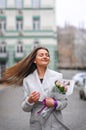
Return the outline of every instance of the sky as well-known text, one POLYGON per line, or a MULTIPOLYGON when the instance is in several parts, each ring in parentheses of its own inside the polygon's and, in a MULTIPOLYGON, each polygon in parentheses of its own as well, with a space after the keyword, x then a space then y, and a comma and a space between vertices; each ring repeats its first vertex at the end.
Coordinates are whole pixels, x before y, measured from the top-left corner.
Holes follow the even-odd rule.
POLYGON ((78 27, 82 27, 86 28, 86 0, 56 0, 56 23, 58 26, 62 26, 62 27, 66 24, 74 25, 74 26, 78 27))

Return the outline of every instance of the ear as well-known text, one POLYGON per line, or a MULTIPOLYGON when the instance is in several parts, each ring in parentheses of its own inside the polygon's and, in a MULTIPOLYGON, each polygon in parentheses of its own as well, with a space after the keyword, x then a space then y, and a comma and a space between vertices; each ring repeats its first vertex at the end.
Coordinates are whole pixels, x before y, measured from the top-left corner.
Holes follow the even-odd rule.
POLYGON ((36 64, 36 60, 34 60, 35 65, 36 64))

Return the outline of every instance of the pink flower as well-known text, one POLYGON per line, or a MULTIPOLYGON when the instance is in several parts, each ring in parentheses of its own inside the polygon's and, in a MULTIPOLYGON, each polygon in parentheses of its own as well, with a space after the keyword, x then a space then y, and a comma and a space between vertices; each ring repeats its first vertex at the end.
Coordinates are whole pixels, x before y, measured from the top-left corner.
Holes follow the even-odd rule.
POLYGON ((70 82, 68 81, 63 81, 63 82, 56 80, 55 83, 55 85, 59 92, 63 93, 64 95, 67 91, 68 85, 70 85, 70 82))

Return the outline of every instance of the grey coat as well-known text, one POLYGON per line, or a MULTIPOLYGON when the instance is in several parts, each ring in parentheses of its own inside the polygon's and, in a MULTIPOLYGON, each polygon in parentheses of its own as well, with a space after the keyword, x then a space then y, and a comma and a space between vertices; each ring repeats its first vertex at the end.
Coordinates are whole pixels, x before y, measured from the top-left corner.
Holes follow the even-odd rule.
POLYGON ((58 99, 58 105, 56 109, 56 110, 51 109, 51 111, 49 111, 46 117, 47 118, 43 118, 42 116, 37 113, 43 106, 42 106, 41 102, 44 98, 49 97, 48 93, 51 92, 52 89, 54 85, 55 80, 57 80, 58 78, 58 80, 62 79, 62 74, 55 71, 51 70, 47 68, 47 69, 44 76, 43 82, 41 83, 37 73, 37 70, 36 70, 31 74, 26 77, 23 81, 24 95, 24 99, 22 103, 22 109, 26 112, 31 112, 30 125, 30 130, 67 130, 67 129, 62 122, 63 122, 61 110, 65 108, 67 105, 67 100, 65 94, 63 97, 63 94, 61 99, 58 99), (36 103, 32 103, 31 105, 28 101, 27 103, 27 96, 29 96, 31 92, 34 92, 32 91, 36 91, 40 92, 41 95, 39 101, 36 103))

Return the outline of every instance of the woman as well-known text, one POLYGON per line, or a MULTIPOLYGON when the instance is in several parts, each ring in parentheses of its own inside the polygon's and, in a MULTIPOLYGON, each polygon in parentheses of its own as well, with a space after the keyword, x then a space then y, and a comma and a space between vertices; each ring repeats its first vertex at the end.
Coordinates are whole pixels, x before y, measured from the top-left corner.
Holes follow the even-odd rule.
MULTIPOLYGON (((48 65, 50 61, 50 57, 48 49, 43 47, 39 47, 35 49, 34 49, 29 55, 17 64, 14 66, 6 70, 6 71, 4 74, 5 78, 8 82, 12 84, 16 83, 20 85, 20 84, 22 85, 23 83, 24 93, 24 99, 22 103, 22 109, 26 112, 31 112, 30 125, 30 130, 65 130, 69 129, 62 123, 62 115, 61 110, 65 108, 67 106, 67 102, 66 97, 60 99, 56 100, 52 98, 48 95, 54 85, 54 83, 58 78, 58 80, 62 79, 62 74, 49 69, 48 66, 48 65), (47 107, 52 108, 50 114, 49 112, 47 118, 43 118, 40 113, 39 115, 38 113, 43 106, 42 102, 44 99, 46 106, 47 107)), ((63 95, 61 96, 63 97, 63 95)))

